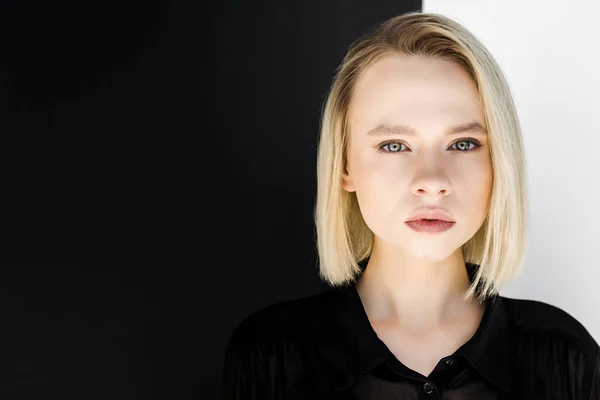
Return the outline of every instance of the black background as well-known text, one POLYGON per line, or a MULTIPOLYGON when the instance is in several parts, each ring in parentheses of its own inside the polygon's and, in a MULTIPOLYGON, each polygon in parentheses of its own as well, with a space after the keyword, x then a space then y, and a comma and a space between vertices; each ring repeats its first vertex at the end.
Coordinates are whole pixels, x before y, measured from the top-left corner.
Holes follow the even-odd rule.
POLYGON ((320 111, 335 71, 352 41, 377 23, 404 12, 420 10, 420 1, 382 1, 222 2, 164 1, 53 3, 43 9, 19 3, 2 3, 0 47, 1 172, 0 387, 2 398, 37 399, 217 399, 225 346, 234 327, 247 315, 269 304, 327 290, 318 277, 313 212, 316 193, 316 155, 320 111))

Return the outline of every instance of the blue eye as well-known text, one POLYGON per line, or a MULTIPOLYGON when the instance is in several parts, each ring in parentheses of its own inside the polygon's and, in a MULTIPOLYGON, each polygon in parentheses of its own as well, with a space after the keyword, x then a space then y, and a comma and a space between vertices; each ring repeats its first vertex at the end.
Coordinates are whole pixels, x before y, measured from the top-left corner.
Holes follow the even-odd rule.
MULTIPOLYGON (((461 145, 451 151, 462 153, 467 153, 475 151, 481 148, 482 146, 480 142, 474 139, 462 139, 453 143, 451 147, 457 145, 461 145), (473 144, 472 148, 469 144, 473 144)), ((379 152, 388 153, 401 153, 402 146, 407 147, 403 142, 395 141, 387 141, 377 146, 379 152), (387 145, 389 150, 383 150, 387 145), (392 148, 397 149, 392 151, 392 148)))

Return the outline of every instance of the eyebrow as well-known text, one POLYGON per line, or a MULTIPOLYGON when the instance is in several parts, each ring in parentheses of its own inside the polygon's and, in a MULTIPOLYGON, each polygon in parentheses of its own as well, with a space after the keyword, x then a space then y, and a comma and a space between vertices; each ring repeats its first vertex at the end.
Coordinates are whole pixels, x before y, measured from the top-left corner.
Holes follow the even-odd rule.
MULTIPOLYGON (((381 124, 371 130, 366 134, 372 136, 402 135, 417 136, 417 132, 411 127, 404 125, 391 125, 381 124)), ((470 133, 483 135, 487 135, 487 130, 479 122, 472 122, 464 124, 448 128, 445 133, 446 135, 450 135, 467 132, 470 133)))

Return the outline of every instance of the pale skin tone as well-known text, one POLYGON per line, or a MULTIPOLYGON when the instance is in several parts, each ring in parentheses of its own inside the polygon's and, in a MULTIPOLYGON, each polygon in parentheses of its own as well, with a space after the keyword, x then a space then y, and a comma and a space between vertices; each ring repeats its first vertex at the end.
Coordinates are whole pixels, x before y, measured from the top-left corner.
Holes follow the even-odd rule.
POLYGON ((374 248, 365 271, 357 283, 357 288, 369 319, 378 336, 403 363, 427 377, 441 358, 451 354, 472 337, 478 326, 487 304, 477 304, 475 300, 465 301, 460 297, 470 285, 461 248, 481 227, 487 214, 492 190, 493 174, 484 114, 475 84, 465 70, 450 61, 417 56, 409 57, 395 54, 385 56, 366 69, 360 77, 352 96, 349 113, 350 142, 347 163, 342 179, 344 190, 356 193, 363 218, 374 234, 374 248), (450 230, 432 235, 415 232, 404 223, 412 212, 421 207, 440 207, 448 211, 456 222, 450 230), (472 129, 449 133, 450 128, 471 124, 472 129), (403 126, 414 131, 413 135, 394 127, 403 126), (472 128, 477 123, 484 129, 472 128))

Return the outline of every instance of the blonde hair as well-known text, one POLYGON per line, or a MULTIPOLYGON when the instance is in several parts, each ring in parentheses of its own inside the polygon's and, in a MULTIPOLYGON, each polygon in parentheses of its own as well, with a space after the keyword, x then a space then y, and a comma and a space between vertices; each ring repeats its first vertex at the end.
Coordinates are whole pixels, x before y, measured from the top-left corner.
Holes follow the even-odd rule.
POLYGON ((388 19, 354 42, 337 70, 322 112, 317 161, 317 196, 314 212, 316 228, 320 278, 332 286, 341 286, 354 282, 362 272, 359 263, 369 258, 372 251, 374 236, 366 224, 359 209, 355 192, 346 192, 342 186, 342 174, 345 169, 348 140, 348 110, 353 90, 362 71, 382 57, 389 54, 433 57, 456 62, 468 72, 476 84, 486 120, 494 178, 488 215, 478 231, 462 248, 465 262, 478 265, 472 284, 463 296, 468 300, 474 295, 481 301, 496 293, 499 287, 519 275, 528 242, 528 216, 524 152, 517 112, 507 83, 499 67, 492 56, 473 34, 460 24, 440 14, 411 12, 388 19))

